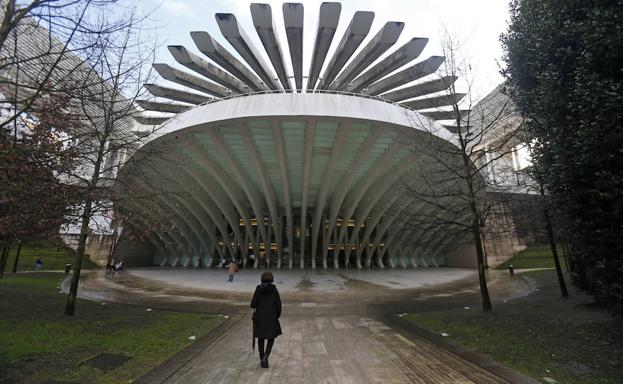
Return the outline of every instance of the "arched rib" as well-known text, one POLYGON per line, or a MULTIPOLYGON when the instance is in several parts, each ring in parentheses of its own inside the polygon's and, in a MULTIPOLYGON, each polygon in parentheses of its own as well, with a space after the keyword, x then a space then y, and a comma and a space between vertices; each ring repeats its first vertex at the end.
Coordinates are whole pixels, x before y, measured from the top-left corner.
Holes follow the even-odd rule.
MULTIPOLYGON (((344 202, 344 199, 349 191, 355 179, 358 170, 366 159, 384 130, 378 126, 374 126, 371 133, 368 136, 361 149, 357 152, 357 156, 349 168, 345 175, 345 179, 340 182, 337 190, 333 195, 330 206, 329 221, 329 225, 326 232, 330 233, 333 231, 340 208, 344 202)), ((327 253, 327 250, 323 248, 323 253, 327 253)), ((334 264, 339 261, 334 260, 334 264)))
POLYGON ((164 123, 171 118, 169 117, 159 117, 141 116, 137 116, 132 116, 132 118, 137 122, 142 125, 156 125, 154 126, 160 125, 164 123))
POLYGON ((269 4, 252 3, 250 6, 252 18, 257 32, 281 83, 284 89, 290 90, 291 88, 285 68, 283 58, 282 50, 275 31, 271 8, 269 4))
MULTIPOLYGON (((188 201, 186 205, 190 205, 189 210, 190 211, 196 214, 203 211, 208 215, 211 221, 221 233, 221 237, 224 244, 224 248, 229 250, 229 254, 235 259, 235 256, 227 228, 225 224, 224 219, 218 212, 218 208, 211 204, 209 200, 198 198, 192 195, 192 200, 188 201)), ((179 179, 178 182, 180 186, 186 185, 187 186, 191 185, 198 186, 202 189, 204 189, 202 185, 192 176, 187 168, 180 167, 178 175, 179 179)), ((211 227, 203 214, 202 216, 198 216, 203 225, 206 229, 211 227)), ((218 240, 214 238, 212 233, 208 231, 208 234, 214 243, 218 246, 218 240)))
POLYGON ((226 228, 220 222, 220 216, 224 217, 229 224, 233 231, 235 240, 238 242, 244 262, 246 261, 248 246, 241 235, 239 227, 239 220, 233 216, 232 210, 226 207, 233 204, 227 202, 219 196, 225 192, 215 191, 215 189, 220 189, 219 183, 215 182, 206 184, 205 180, 206 176, 206 171, 197 172, 195 164, 191 166, 182 169, 194 183, 199 186, 210 199, 198 199, 199 202, 212 218, 213 223, 217 223, 220 233, 227 233, 226 228), (220 215, 217 214, 217 210, 220 211, 220 215))
MULTIPOLYGON (((211 216, 214 217, 213 221, 218 223, 216 210, 220 211, 221 214, 229 224, 233 231, 235 238, 239 245, 243 259, 245 264, 248 250, 248 243, 245 243, 239 228, 240 224, 239 220, 234 211, 234 205, 232 200, 228 201, 222 198, 224 196, 229 197, 226 191, 224 191, 219 181, 210 171, 206 171, 199 166, 196 162, 190 159, 192 166, 183 169, 188 175, 203 191, 211 199, 201 199, 199 203, 207 205, 206 210, 214 212, 211 216), (215 203, 210 205, 211 201, 215 203)), ((188 162, 183 159, 183 154, 175 153, 175 159, 181 164, 188 162)), ((196 153, 196 148, 187 148, 190 153, 196 153)), ((206 165, 210 168, 216 167, 211 163, 206 165)), ((224 228, 219 227, 219 229, 223 234, 224 228)))
POLYGON ((399 246, 406 237, 410 235, 410 233, 414 231, 414 229, 409 230, 405 229, 406 223, 402 222, 389 234, 384 242, 385 246, 377 251, 378 257, 383 258, 387 252, 394 252, 394 250, 399 250, 399 259, 402 267, 406 269, 405 257, 403 256, 407 253, 405 249, 399 246))
POLYGON ((371 67, 364 73, 352 81, 351 87, 349 90, 353 92, 358 92, 379 79, 417 58, 425 47, 428 41, 426 38, 412 38, 412 39, 380 62, 371 67))
MULTIPOLYGON (((171 253, 167 251, 166 241, 162 239, 163 234, 158 235, 153 230, 143 236, 151 243, 154 248, 154 253, 152 256, 152 263, 162 266, 166 265, 171 253), (161 258, 155 257, 160 253, 161 258)), ((128 227, 124 232, 135 233, 142 233, 141 228, 146 227, 142 220, 138 220, 134 217, 124 220, 123 225, 128 227)), ((171 244, 171 239, 167 241, 171 244)))
MULTIPOLYGON (((213 162, 211 158, 205 153, 205 149, 199 143, 197 138, 191 135, 184 143, 185 143, 189 151, 200 158, 202 164, 210 175, 212 175, 223 189, 237 210, 245 225, 245 230, 251 241, 255 248, 256 242, 247 208, 238 197, 237 189, 233 184, 230 177, 224 175, 219 166, 213 162)), ((245 248, 248 250, 248 245, 245 241, 245 248)), ((247 262, 243 259, 243 263, 247 262)))
POLYGON ((223 35, 241 56, 270 89, 277 90, 281 90, 281 88, 275 80, 272 71, 265 62, 242 27, 238 22, 235 15, 230 13, 216 13, 215 16, 217 23, 223 35))
MULTIPOLYGON (((268 177, 268 173, 265 166, 264 161, 259 152, 253 139, 249 134, 249 127, 238 126, 238 131, 242 138, 246 148, 253 160, 253 163, 258 176, 260 183, 269 211, 271 219, 269 225, 277 225, 278 212, 277 207, 277 198, 273 186, 268 177)), ((280 259, 282 255, 279 251, 277 263, 279 268, 281 263, 280 259)), ((270 247, 271 240, 269 235, 268 238, 268 242, 270 247)), ((274 228, 276 234, 278 228, 274 228)), ((282 248, 279 244, 278 249, 282 248)))
POLYGON ((333 82, 329 88, 333 90, 349 90, 348 86, 351 80, 357 76, 393 45, 398 39, 404 27, 404 23, 400 22, 387 22, 384 26, 352 61, 348 65, 333 82))
MULTIPOLYGON (((429 58, 377 82, 370 85, 365 93, 372 95, 378 95, 389 90, 396 88, 426 76, 434 73, 446 59, 442 56, 431 56, 429 58)), ((381 95, 385 99, 393 101, 399 101, 435 92, 439 85, 440 78, 432 82, 423 83, 408 87, 381 95)), ((446 80, 452 77, 447 77, 446 80)), ((441 89, 446 89, 447 86, 441 89)))
MULTIPOLYGON (((374 238, 374 246, 372 252, 376 251, 380 255, 381 259, 386 250, 382 252, 380 245, 381 242, 387 232, 391 227, 397 218, 397 213, 389 216, 383 216, 383 219, 379 228, 378 228, 374 238)), ((397 211, 405 211, 414 204, 415 204, 416 200, 412 199, 405 199, 404 203, 400 205, 397 211)), ((398 223, 398 228, 401 228, 406 222, 398 223)), ((402 258, 400 259, 402 267, 405 267, 404 260, 402 258)), ((357 258, 359 260, 362 253, 358 251, 357 258)), ((421 201, 416 209, 419 209, 422 205, 421 201)), ((386 239, 386 243, 388 243, 389 235, 386 239)), ((387 246, 383 248, 387 250, 387 246)))
MULTIPOLYGON (((417 266, 429 267, 428 262, 425 257, 425 250, 431 246, 431 241, 435 242, 435 235, 440 231, 431 229, 424 236, 422 240, 418 242, 416 237, 416 242, 413 242, 416 246, 412 255, 412 265, 417 266), (419 260, 419 262, 415 260, 419 260)), ((422 233, 421 231, 418 233, 422 233)))
POLYGON ((282 6, 284 21, 290 54, 295 81, 296 89, 301 92, 302 88, 302 80, 303 76, 302 72, 303 50, 303 37, 304 9, 303 4, 297 3, 284 3, 282 6))
MULTIPOLYGON (((224 225, 223 219, 219 216, 206 200, 198 198, 190 192, 186 198, 179 195, 174 195, 187 211, 186 217, 193 217, 200 222, 204 229, 213 227, 210 223, 215 224, 221 233, 225 249, 228 249, 231 256, 235 256, 230 247, 229 233, 224 225), (208 221, 206 217, 206 213, 210 218, 208 221)), ((171 162, 165 159, 160 159, 155 165, 154 169, 164 170, 168 170, 177 175, 175 178, 166 176, 166 180, 175 185, 180 190, 187 190, 192 186, 203 187, 198 181, 193 179, 190 173, 189 167, 178 166, 183 162, 171 162)), ((207 233, 218 250, 218 240, 211 231, 207 233)), ((162 174, 154 174, 155 177, 163 178, 162 174)), ((179 160, 179 155, 175 154, 174 158, 179 160)), ((223 257, 224 253, 218 252, 223 257)), ((198 235, 203 239, 202 234, 198 235)), ((207 245, 204 249, 207 251, 207 245)))
POLYGON ((237 178, 240 186, 244 192, 249 203, 257 219, 259 232, 264 241, 266 253, 266 260, 269 265, 272 253, 270 246, 271 242, 267 235, 263 220, 264 214, 261 206, 256 198, 259 194, 252 185, 249 184, 249 176, 240 165, 238 161, 233 157, 229 149, 223 141, 216 129, 210 129, 207 132, 213 142, 216 146, 234 174, 237 178))
MULTIPOLYGON (((366 222, 371 211, 379 200, 394 183, 399 178, 413 166, 412 159, 405 159, 396 167, 387 167, 393 170, 388 173, 384 173, 374 184, 370 184, 369 189, 360 197, 360 201, 356 203, 355 212, 355 226, 351 235, 350 243, 358 241, 358 236, 361 228, 366 222)), ((344 230, 340 237, 348 238, 348 233, 344 230)), ((347 259, 350 255, 350 250, 344 254, 347 259)))
POLYGON ((328 89, 330 85, 343 67, 363 41, 369 32, 374 18, 374 13, 365 11, 356 11, 329 63, 327 66, 323 76, 323 81, 318 88, 321 89, 328 89))
MULTIPOLYGON (((428 242, 432 238, 435 231, 434 228, 427 227, 423 225, 414 226, 413 228, 409 229, 408 227, 409 223, 404 223, 407 227, 407 228, 395 243, 395 249, 403 249, 407 245, 412 243, 417 246, 411 255, 411 264, 413 267, 424 266, 426 267, 427 265, 419 263, 415 260, 420 251, 419 247, 428 242), (424 238, 420 237, 424 234, 424 238)), ((434 210, 433 206, 428 205, 423 208, 423 214, 426 215, 431 214, 434 210)), ((392 249, 394 245, 392 242, 392 249)))
MULTIPOLYGON (((434 120, 456 120, 457 118, 457 114, 454 110, 451 110, 447 111, 426 111, 420 112, 421 114, 430 118, 434 120)), ((465 110, 461 110, 460 112, 459 110, 459 115, 461 116, 467 113, 469 111, 465 110)))
POLYGON ((174 238, 179 249, 183 251, 182 253, 188 253, 193 252, 200 255, 200 250, 199 250, 191 237, 194 233, 188 230, 191 227, 184 221, 180 221, 179 212, 177 212, 171 208, 170 204, 166 203, 163 198, 157 198, 160 204, 156 206, 156 202, 146 199, 139 204, 136 204, 137 207, 141 207, 143 211, 151 212, 156 209, 160 209, 165 211, 169 211, 171 215, 170 219, 174 222, 174 227, 168 229, 172 230, 171 234, 174 238), (146 211, 144 207, 148 207, 151 206, 152 210, 148 209, 146 211))
MULTIPOLYGON (((172 198, 178 201, 177 204, 170 201, 166 197, 159 194, 154 194, 156 199, 166 206, 168 209, 180 218, 182 223, 186 226, 186 230, 191 232, 195 237, 196 241, 203 246, 206 251, 208 247, 202 235, 200 227, 196 225, 199 221, 197 217, 197 213, 188 208, 184 200, 178 193, 171 193, 172 198)), ((166 182, 178 184, 177 182, 171 178, 162 174, 153 174, 153 172, 145 171, 146 175, 166 180, 166 182)), ((137 184, 143 188, 146 192, 150 192, 151 188, 145 182, 139 178, 136 178, 137 184)), ((192 247, 196 255, 201 255, 201 249, 195 246, 194 242, 190 241, 192 247)))
MULTIPOLYGON (((384 176, 386 172, 392 171, 387 167, 387 163, 394 159, 403 148, 405 144, 395 141, 386 151, 365 178, 359 182, 357 184, 346 199, 348 205, 343 216, 343 220, 350 220, 355 210, 361 199, 369 188, 377 181, 384 176)), ((347 234, 347 227, 342 227, 339 238, 340 244, 347 234)), ((346 250, 345 254, 349 255, 350 251, 346 250)))
POLYGON ((132 210, 128 210, 127 215, 122 221, 122 224, 131 228, 123 232, 128 232, 132 233, 133 231, 137 234, 142 235, 143 230, 145 229, 149 231, 145 236, 151 239, 152 244, 162 253, 166 260, 167 256, 166 245, 172 243, 171 238, 167 241, 163 240, 163 237, 170 236, 164 232, 157 231, 143 216, 143 212, 138 213, 132 210))
POLYGON ((206 32, 202 31, 192 31, 190 35, 198 49, 205 55, 247 85, 250 90, 255 91, 267 90, 268 88, 257 75, 252 72, 241 62, 233 56, 233 55, 206 32))
POLYGON ((194 93, 166 87, 154 84, 147 83, 143 85, 148 91, 148 92, 157 97, 161 97, 169 99, 188 103, 196 105, 212 100, 213 99, 206 95, 202 95, 194 93))
POLYGON ((323 64, 332 41, 338 24, 341 11, 341 4, 334 2, 322 2, 320 9, 316 37, 312 56, 312 60, 308 77, 307 90, 310 91, 314 90, 323 64))
MULTIPOLYGON (((131 204, 135 204, 138 208, 142 208, 141 212, 147 213, 159 209, 171 212, 174 223, 173 231, 171 233, 180 247, 185 253, 193 252, 200 255, 200 251, 195 244, 191 236, 194 232, 190 230, 190 225, 184 221, 177 221, 182 219, 179 212, 173 209, 171 205, 162 196, 156 195, 156 201, 152 201, 151 199, 145 199, 141 200, 141 204, 129 202, 131 204), (182 247, 182 244, 186 244, 190 249, 182 247), (152 210, 148 209, 146 211, 144 207, 148 207, 151 206, 152 210), (161 204, 155 205, 157 200, 161 204), (177 231, 180 234, 176 235, 177 231)), ((147 191, 148 187, 139 179, 140 188, 147 191)))
MULTIPOLYGON (((458 78, 458 76, 445 76, 438 79, 424 82, 407 87, 394 92, 386 93, 380 96, 387 100, 396 101, 400 101, 444 91, 450 87, 458 78)), ((378 95, 386 91, 400 86, 407 83, 403 81, 402 76, 395 77, 395 79, 393 74, 392 76, 377 82, 369 86, 367 93, 371 95, 378 95)), ((431 69, 435 67, 432 65, 431 69)), ((437 70, 438 69, 434 69, 433 72, 437 70)))
POLYGON ((162 102, 158 102, 143 100, 136 100, 136 103, 142 108, 146 110, 152 111, 174 113, 179 113, 192 108, 192 105, 177 104, 171 103, 162 102))
MULTIPOLYGON (((308 120, 306 123, 304 145, 304 159, 302 185, 301 222, 300 256, 300 267, 304 269, 304 262, 306 235, 308 226, 307 223, 308 188, 311 171, 311 166, 313 155, 313 151, 316 128, 315 121, 308 120)), ((315 256, 312 256, 312 268, 315 268, 315 256)))
POLYGON ((293 234, 294 230, 292 202, 290 187, 290 181, 288 173, 286 156, 285 151, 285 146, 282 129, 277 120, 273 119, 271 123, 272 136, 275 143, 277 154, 279 171, 282 182, 284 201, 283 203, 286 211, 287 237, 288 247, 288 265, 289 269, 292 269, 293 263, 293 234))
POLYGON ((245 83, 239 80, 235 77, 224 71, 207 61, 187 50, 184 46, 178 45, 169 45, 168 49, 176 61, 197 73, 229 89, 234 93, 244 93, 245 83))
MULTIPOLYGON (((437 241, 432 245, 428 247, 427 251, 423 255, 428 265, 431 265, 437 267, 439 266, 437 262, 437 256, 440 251, 448 247, 451 243, 456 241, 459 234, 452 237, 437 236, 437 241), (428 260, 427 258, 431 257, 432 255, 433 260, 428 260)), ((455 223, 444 226, 440 226, 437 233, 441 232, 446 233, 460 233, 465 230, 465 228, 461 228, 455 223)), ((468 209, 466 212, 458 218, 457 222, 467 222, 471 214, 468 209)))
MULTIPOLYGON (((399 199, 400 195, 395 195, 388 199, 387 201, 383 206, 379 207, 377 206, 366 223, 364 233, 362 237, 361 244, 369 244, 370 236, 375 228, 377 233, 382 229, 379 226, 380 221, 386 213, 395 202, 399 199)), ((351 244, 355 243, 358 244, 359 242, 357 236, 352 235, 350 242, 351 244)), ((356 257, 359 258, 363 249, 361 247, 357 247, 356 252, 356 257)))
MULTIPOLYGON (((315 259, 318 243, 318 235, 323 221, 322 216, 323 213, 329 186, 330 186, 336 163, 341 153, 342 147, 346 141, 350 128, 350 122, 347 122, 344 126, 341 122, 338 126, 338 133, 331 154, 330 158, 324 171, 323 176, 316 199, 315 206, 315 212, 312 224, 312 257, 315 259)), ((323 268, 327 268, 326 254, 323 251, 323 268)))
POLYGON ((413 100, 401 103, 402 105, 415 110, 428 109, 436 108, 455 105, 459 103, 462 98, 467 94, 463 93, 457 93, 450 95, 444 95, 433 97, 421 99, 413 100))
POLYGON ((172 67, 167 64, 159 63, 153 63, 153 68, 165 79, 190 88, 218 97, 224 97, 231 91, 217 84, 203 79, 172 67))

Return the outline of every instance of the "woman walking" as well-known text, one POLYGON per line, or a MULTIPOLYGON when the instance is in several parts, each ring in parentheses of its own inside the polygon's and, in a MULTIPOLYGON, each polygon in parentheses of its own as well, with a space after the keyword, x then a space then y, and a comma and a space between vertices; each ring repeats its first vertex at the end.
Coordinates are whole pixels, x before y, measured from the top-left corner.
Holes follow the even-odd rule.
POLYGON ((254 310, 253 317, 255 331, 255 335, 258 339, 259 352, 262 368, 269 368, 268 359, 273 347, 274 339, 282 333, 279 321, 281 313, 281 300, 277 289, 273 282, 273 276, 271 272, 264 272, 261 276, 261 284, 257 286, 251 302, 251 306, 254 310))
POLYGON ((229 277, 228 282, 231 283, 233 282, 234 278, 234 276, 238 270, 236 261, 232 259, 229 264, 228 267, 229 277))

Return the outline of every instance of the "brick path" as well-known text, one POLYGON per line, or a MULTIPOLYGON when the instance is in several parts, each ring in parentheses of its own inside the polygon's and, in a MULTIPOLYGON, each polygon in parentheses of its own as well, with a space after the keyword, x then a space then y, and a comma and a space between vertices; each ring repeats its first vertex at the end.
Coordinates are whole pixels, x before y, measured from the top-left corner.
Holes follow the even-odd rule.
POLYGON ((259 357, 251 355, 250 316, 245 316, 216 340, 162 382, 169 384, 221 383, 225 384, 266 383, 292 384, 296 383, 349 384, 380 383, 386 384, 401 383, 462 383, 491 384, 508 382, 444 349, 411 334, 408 338, 381 322, 371 318, 352 315, 313 315, 313 308, 309 308, 309 315, 284 316, 281 321, 284 334, 277 339, 270 360, 271 368, 259 369, 259 357))

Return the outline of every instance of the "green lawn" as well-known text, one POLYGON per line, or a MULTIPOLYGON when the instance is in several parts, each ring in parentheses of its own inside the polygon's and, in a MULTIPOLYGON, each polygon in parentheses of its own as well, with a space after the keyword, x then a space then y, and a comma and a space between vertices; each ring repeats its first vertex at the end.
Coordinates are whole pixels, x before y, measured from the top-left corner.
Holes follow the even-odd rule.
MULTIPOLYGON (((63 270, 66 263, 75 264, 75 257, 72 250, 65 248, 58 248, 52 245, 40 244, 38 245, 26 245, 22 246, 18 263, 17 271, 33 271, 36 258, 39 256, 43 256, 43 264, 42 271, 63 270)), ((9 273, 12 271, 18 247, 14 245, 10 250, 9 257, 6 267, 5 273, 9 273)), ((92 268, 96 268, 95 264, 85 257, 82 262, 82 268, 87 269, 92 268)))
POLYGON ((560 298, 554 271, 542 271, 537 273, 530 273, 530 278, 536 279, 540 290, 527 297, 494 305, 494 312, 486 314, 475 308, 409 314, 403 318, 437 335, 448 334, 444 339, 487 356, 543 382, 543 377, 551 377, 559 383, 582 384, 608 384, 623 383, 623 321, 594 306, 592 299, 571 289, 571 297, 567 299, 560 298))
POLYGON ((28 274, 7 275, 0 282, 0 377, 0 383, 38 383, 50 380, 84 383, 112 383, 131 382, 175 353, 190 344, 188 337, 193 335, 199 338, 220 323, 222 318, 194 313, 184 313, 156 310, 148 311, 144 308, 78 300, 76 317, 68 317, 63 314, 66 295, 59 293, 58 287, 65 274, 40 272, 28 274), (101 353, 109 353, 130 357, 128 361, 114 370, 100 370, 89 365, 85 361, 101 353))
MULTIPOLYGON (((512 264, 516 269, 523 268, 553 268, 555 267, 550 247, 549 245, 534 245, 519 253, 513 258, 497 267, 497 269, 505 269, 512 264)), ((559 260, 564 270, 566 263, 565 262, 562 251, 562 247, 558 246, 558 250, 559 260)))

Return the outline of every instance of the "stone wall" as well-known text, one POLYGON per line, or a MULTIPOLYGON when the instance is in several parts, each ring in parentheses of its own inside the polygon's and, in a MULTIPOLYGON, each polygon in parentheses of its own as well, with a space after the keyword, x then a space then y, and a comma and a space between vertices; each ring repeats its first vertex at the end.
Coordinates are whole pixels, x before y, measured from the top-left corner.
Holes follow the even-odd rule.
MULTIPOLYGON (((85 255, 98 266, 104 267, 106 266, 112 245, 113 239, 113 235, 99 234, 92 234, 87 237, 85 255)), ((77 250, 79 238, 79 234, 61 234, 60 236, 63 242, 74 251, 77 250)))

